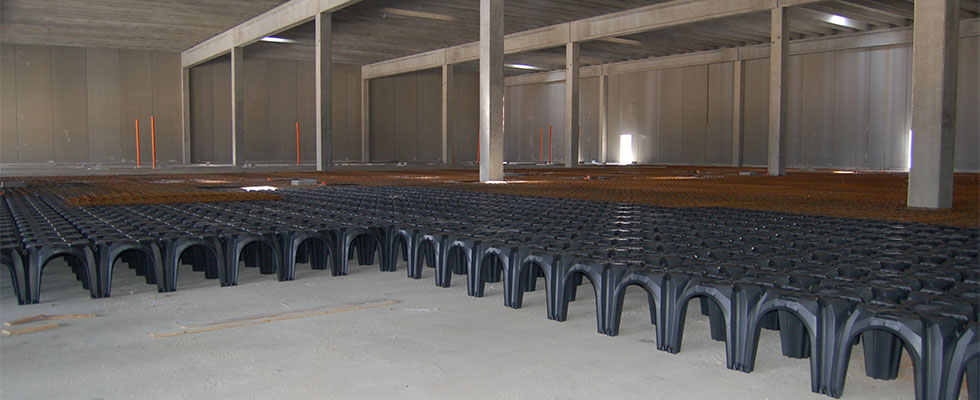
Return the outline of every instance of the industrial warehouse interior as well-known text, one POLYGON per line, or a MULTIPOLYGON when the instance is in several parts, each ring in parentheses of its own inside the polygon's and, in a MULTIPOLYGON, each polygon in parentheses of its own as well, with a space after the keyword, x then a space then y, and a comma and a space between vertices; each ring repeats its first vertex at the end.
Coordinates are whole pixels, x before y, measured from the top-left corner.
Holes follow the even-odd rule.
POLYGON ((200 398, 287 399, 566 399, 980 399, 980 0, 2 0, 0 9, 0 265, 0 399, 147 399, 200 398))

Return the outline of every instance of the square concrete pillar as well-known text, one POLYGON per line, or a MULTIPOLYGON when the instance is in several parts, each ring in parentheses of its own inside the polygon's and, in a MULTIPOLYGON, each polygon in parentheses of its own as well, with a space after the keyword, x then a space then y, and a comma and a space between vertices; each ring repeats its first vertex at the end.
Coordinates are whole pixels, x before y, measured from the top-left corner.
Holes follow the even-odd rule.
POLYGON ((362 162, 367 163, 369 160, 369 140, 370 118, 370 80, 362 78, 360 82, 361 98, 361 156, 362 162))
POLYGON ((233 47, 231 53, 231 92, 232 100, 231 105, 232 123, 231 127, 232 131, 232 143, 231 147, 232 151, 232 164, 235 166, 243 166, 245 161, 244 151, 245 131, 244 96, 244 49, 241 47, 233 47))
MULTIPOLYGON (((952 202, 956 114, 959 19, 959 2, 955 0, 921 0, 915 1, 913 43, 912 100, 912 152, 910 164, 908 195, 908 206, 920 208, 951 208, 952 202)), ((968 152, 976 149, 963 149, 968 152)))
POLYGON ((787 122, 788 58, 788 25, 787 10, 784 6, 771 10, 771 41, 770 52, 769 103, 768 150, 768 173, 772 176, 786 175, 787 122))
POLYGON ((580 105, 579 93, 580 81, 579 55, 580 51, 580 44, 572 42, 566 44, 566 64, 565 97, 565 163, 566 167, 577 167, 579 164, 579 130, 580 123, 579 119, 580 105))
POLYGON ((448 139, 452 134, 454 125, 455 109, 455 103, 454 66, 451 64, 444 64, 442 68, 442 106, 441 113, 442 117, 441 132, 441 159, 444 164, 450 164, 448 145, 448 139))
POLYGON ((479 61, 480 69, 479 83, 480 87, 480 152, 479 174, 481 182, 503 180, 504 100, 503 59, 504 51, 503 14, 504 0, 480 0, 480 57, 479 61))
POLYGON ((192 161, 190 151, 191 147, 190 134, 190 68, 182 68, 181 73, 181 118, 182 122, 181 137, 181 141, 182 145, 181 150, 183 164, 188 164, 192 161))
POLYGON ((318 13, 315 19, 315 73, 316 125, 317 171, 328 171, 333 168, 332 147, 332 81, 331 77, 332 67, 332 40, 331 36, 332 24, 332 15, 328 13, 318 13))

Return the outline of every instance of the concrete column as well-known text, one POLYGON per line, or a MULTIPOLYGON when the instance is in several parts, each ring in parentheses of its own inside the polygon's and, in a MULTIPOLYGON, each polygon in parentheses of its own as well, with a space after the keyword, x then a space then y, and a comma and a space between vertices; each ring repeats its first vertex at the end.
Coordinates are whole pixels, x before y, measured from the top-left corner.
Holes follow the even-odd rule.
POLYGON ((738 167, 742 166, 743 161, 742 152, 743 139, 744 85, 745 74, 744 73, 744 61, 737 59, 734 61, 733 82, 733 98, 732 131, 732 165, 738 167))
POLYGON ((768 152, 768 165, 769 175, 776 176, 786 175, 787 120, 788 58, 788 25, 787 10, 784 6, 771 10, 771 41, 770 52, 769 103, 768 152))
POLYGON ((908 193, 908 206, 926 208, 950 208, 952 203, 956 110, 959 19, 959 5, 957 0, 921 0, 915 2, 913 40, 912 103, 912 151, 908 193))
POLYGON ((182 163, 187 164, 191 163, 190 142, 190 68, 182 68, 181 77, 181 110, 182 128, 181 132, 182 144, 182 163))
POLYGON ((603 72, 601 72, 599 78, 599 111, 599 131, 600 135, 599 151, 600 163, 605 164, 607 161, 607 139, 608 135, 607 128, 607 124, 608 84, 608 76, 603 72))
POLYGON ((579 91, 580 84, 579 51, 580 47, 579 43, 572 42, 566 44, 566 70, 565 93, 565 163, 566 167, 577 167, 579 163, 579 128, 580 124, 579 117, 580 106, 579 91))
POLYGON ((242 47, 233 47, 231 54, 231 92, 232 100, 231 104, 232 124, 231 128, 232 132, 232 164, 235 166, 244 166, 245 119, 244 110, 244 67, 243 54, 244 52, 242 47))
POLYGON ((442 114, 441 137, 441 159, 444 164, 450 164, 448 145, 448 139, 451 135, 453 131, 456 100, 454 94, 454 66, 451 64, 444 64, 442 68, 442 114))
POLYGON ((328 171, 333 168, 332 139, 332 48, 331 32, 332 17, 330 13, 318 13, 315 19, 316 38, 315 43, 315 73, 316 125, 317 171, 328 171))
POLYGON ((370 79, 361 79, 361 157, 363 162, 367 163, 369 160, 369 140, 370 118, 370 79))
POLYGON ((481 182, 503 180, 504 101, 503 56, 504 43, 503 24, 503 14, 504 0, 480 0, 480 82, 480 164, 479 173, 481 182))

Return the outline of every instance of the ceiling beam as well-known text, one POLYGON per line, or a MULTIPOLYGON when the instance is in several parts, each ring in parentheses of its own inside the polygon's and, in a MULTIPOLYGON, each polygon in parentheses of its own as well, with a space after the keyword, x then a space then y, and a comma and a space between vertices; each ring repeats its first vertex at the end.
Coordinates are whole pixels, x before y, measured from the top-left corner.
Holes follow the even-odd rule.
MULTIPOLYGON (((479 60, 479 42, 473 42, 465 44, 439 49, 362 66, 362 79, 369 79, 409 72, 440 67, 443 63, 450 64, 479 60)), ((505 35, 504 51, 505 55, 544 49, 563 45, 568 42, 569 23, 565 23, 541 28, 505 35)))
POLYGON ((902 17, 910 20, 913 18, 914 10, 914 5, 904 0, 859 0, 864 4, 877 9, 882 12, 902 17))
POLYGON ((704 31, 713 33, 717 35, 727 35, 732 38, 741 40, 741 41, 749 43, 762 43, 767 42, 771 39, 768 36, 760 35, 750 31, 738 29, 740 28, 734 24, 700 24, 693 30, 698 31, 704 31))
MULTIPOLYGON (((629 73, 736 61, 767 58, 769 54, 769 44, 755 45, 660 57, 590 66, 581 68, 581 78, 629 73)), ((866 48, 908 45, 912 44, 912 27, 905 27, 886 30, 861 32, 853 34, 793 41, 789 45, 789 55, 796 55, 866 48)), ((565 81, 565 70, 554 70, 505 78, 505 86, 516 86, 565 81)), ((980 36, 980 19, 961 21, 960 38, 980 36)))
POLYGON ((768 10, 779 7, 802 5, 817 2, 809 0, 730 0, 726 1, 690 0, 676 0, 649 6, 604 15, 572 22, 572 41, 587 41, 610 37, 627 35, 686 24, 768 10))
MULTIPOLYGON (((770 10, 776 8, 802 5, 819 2, 823 0, 732 0, 721 2, 714 0, 674 0, 666 2, 550 26, 533 30, 506 35, 504 53, 509 54, 561 46, 571 42, 582 42, 634 34, 692 23, 770 10)), ((439 67, 443 64, 435 62, 438 57, 433 53, 444 52, 441 62, 456 63, 477 59, 478 41, 366 65, 362 66, 362 78, 368 79, 439 67)))
POLYGON ((833 3, 816 5, 812 7, 827 12, 830 10, 835 10, 842 15, 847 16, 846 13, 889 24, 897 27, 908 26, 911 20, 881 11, 875 8, 860 4, 843 1, 837 1, 833 3))
POLYGON ((361 0, 291 0, 283 4, 240 24, 186 50, 181 53, 181 64, 183 68, 191 67, 228 53, 235 47, 243 47, 257 41, 266 36, 292 28, 311 20, 320 12, 332 12, 356 3, 361 0))
POLYGON ((795 14, 800 17, 807 18, 821 25, 829 24, 834 27, 843 27, 853 29, 859 31, 866 31, 870 29, 869 24, 864 22, 852 19, 844 16, 811 9, 802 7, 794 9, 795 14))

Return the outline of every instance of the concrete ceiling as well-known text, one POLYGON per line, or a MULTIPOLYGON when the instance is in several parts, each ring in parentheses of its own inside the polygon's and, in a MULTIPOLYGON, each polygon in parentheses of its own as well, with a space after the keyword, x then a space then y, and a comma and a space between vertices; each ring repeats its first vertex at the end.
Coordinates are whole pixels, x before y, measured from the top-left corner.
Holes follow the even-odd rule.
POLYGON ((157 50, 178 52, 258 15, 286 1, 282 0, 91 0, 1 0, 0 5, 0 43, 97 47, 157 50))
MULTIPOLYGON (((333 14, 333 57, 335 61, 362 65, 479 40, 479 0, 364 0, 333 14)), ((523 31, 667 1, 659 0, 507 0, 505 4, 505 34, 523 31)), ((267 43, 260 42, 246 48, 246 56, 274 58, 312 59, 314 28, 313 22, 309 22, 275 36, 296 40, 295 44, 267 43)))
MULTIPOLYGON (((274 7, 285 0, 2 0, 0 4, 0 42, 9 43, 124 48, 181 51, 274 7)), ((362 65, 478 40, 479 1, 473 0, 365 0, 333 14, 334 61, 362 65)), ((743 15, 582 44, 582 64, 586 65, 765 43, 769 42, 769 18, 767 13, 743 15)), ((834 0, 791 9, 790 24, 792 40, 911 26, 914 3, 909 0, 834 0)), ((512 33, 662 2, 667 0, 506 0, 505 33, 512 33)), ((312 59, 314 26, 310 22, 276 35, 297 41, 292 44, 258 42, 246 48, 246 57, 312 59)), ((526 64, 548 69, 564 68, 564 48, 555 48, 507 56, 506 63, 526 64)), ((976 1, 961 1, 963 18, 976 18, 980 11, 976 1)), ((508 75, 536 71, 508 70, 508 75)))

